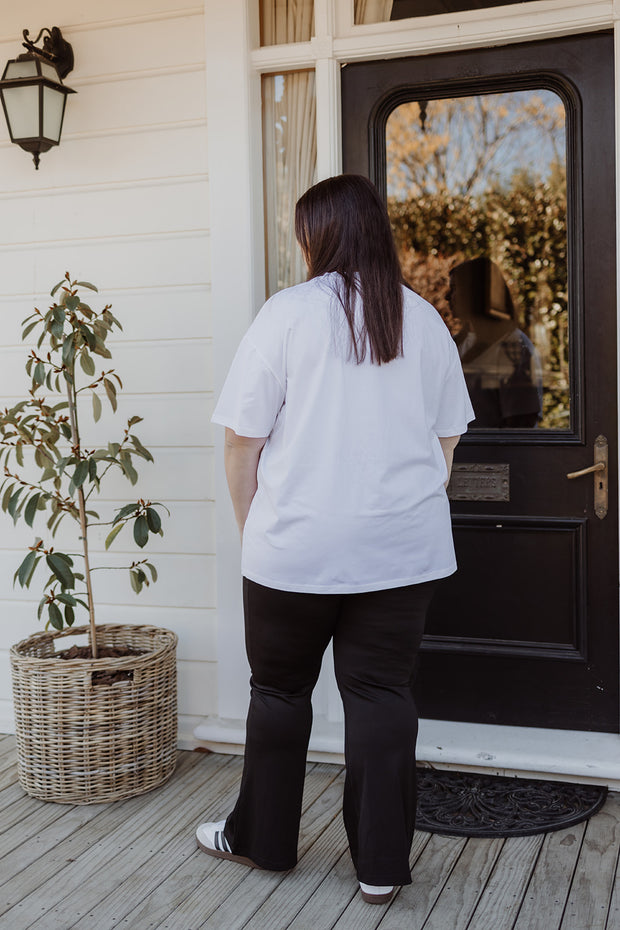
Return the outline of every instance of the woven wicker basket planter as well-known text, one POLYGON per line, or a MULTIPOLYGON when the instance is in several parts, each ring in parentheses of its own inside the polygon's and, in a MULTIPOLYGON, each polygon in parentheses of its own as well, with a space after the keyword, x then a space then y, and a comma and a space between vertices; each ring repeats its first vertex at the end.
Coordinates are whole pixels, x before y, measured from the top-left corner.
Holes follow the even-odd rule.
POLYGON ((142 655, 119 658, 54 660, 48 657, 72 644, 58 640, 89 632, 86 626, 62 631, 37 633, 12 647, 11 652, 19 780, 25 791, 36 798, 62 803, 81 804, 98 803, 122 799, 151 790, 166 780, 175 769, 177 724, 176 657, 177 636, 172 631, 144 625, 102 625, 97 628, 98 646, 128 646, 145 651, 142 655), (126 679, 106 685, 93 682, 93 673, 103 669, 126 671, 126 679))

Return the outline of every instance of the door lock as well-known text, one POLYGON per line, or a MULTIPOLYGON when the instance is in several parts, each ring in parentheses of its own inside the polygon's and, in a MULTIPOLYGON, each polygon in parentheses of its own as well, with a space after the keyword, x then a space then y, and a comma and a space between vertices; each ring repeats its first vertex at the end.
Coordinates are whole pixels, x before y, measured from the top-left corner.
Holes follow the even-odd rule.
POLYGON ((594 445, 594 464, 583 469, 566 474, 568 479, 574 479, 592 473, 594 477, 594 508, 596 516, 600 519, 604 519, 608 511, 608 443, 606 437, 599 435, 596 439, 594 445))

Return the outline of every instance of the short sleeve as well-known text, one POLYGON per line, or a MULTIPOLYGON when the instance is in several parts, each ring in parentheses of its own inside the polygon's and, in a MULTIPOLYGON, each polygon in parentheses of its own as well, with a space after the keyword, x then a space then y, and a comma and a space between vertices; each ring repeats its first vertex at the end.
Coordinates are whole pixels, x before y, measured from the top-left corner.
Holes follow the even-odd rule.
POLYGON ((475 414, 469 396, 457 348, 450 335, 448 339, 449 353, 449 359, 444 378, 439 393, 439 397, 435 419, 434 430, 438 437, 444 437, 462 435, 467 431, 468 423, 475 419, 475 414))
POLYGON ((270 367, 247 334, 242 341, 234 358, 212 417, 212 422, 228 427, 238 435, 255 438, 267 437, 271 433, 285 396, 285 390, 281 380, 270 367))

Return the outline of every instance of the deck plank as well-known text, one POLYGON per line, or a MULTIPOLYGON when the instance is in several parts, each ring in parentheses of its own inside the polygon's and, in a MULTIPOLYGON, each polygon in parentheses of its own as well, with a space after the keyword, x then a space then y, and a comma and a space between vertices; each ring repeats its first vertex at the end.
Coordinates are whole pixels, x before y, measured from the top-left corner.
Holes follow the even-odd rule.
POLYGON ((0 756, 0 773, 2 773, 9 769, 12 769, 16 764, 15 753, 13 749, 11 749, 4 754, 0 756))
MULTIPOLYGON (((197 851, 194 835, 196 821, 195 814, 188 805, 187 817, 180 817, 179 822, 163 847, 143 856, 132 847, 132 851, 137 853, 133 871, 115 888, 107 887, 105 897, 90 908, 73 926, 72 930, 90 930, 94 927, 113 927, 127 925, 134 927, 149 926, 157 916, 157 911, 150 896, 155 894, 163 886, 169 889, 172 884, 179 889, 179 894, 187 894, 189 889, 185 881, 180 879, 183 868, 191 860, 190 866, 192 875, 199 873, 200 855, 197 851), (171 884, 171 877, 174 873, 175 879, 171 884)), ((227 792, 221 792, 205 810, 206 815, 213 818, 217 816, 216 810, 223 800, 234 799, 238 786, 236 778, 227 792)), ((167 891, 163 895, 165 900, 167 891)))
POLYGON ((514 930, 555 930, 560 926, 581 850, 587 823, 583 822, 564 830, 546 834, 534 873, 526 891, 514 930))
POLYGON ((401 930, 405 922, 408 929, 421 928, 431 912, 446 881, 467 842, 466 838, 458 838, 433 835, 423 852, 416 862, 412 871, 412 884, 403 887, 393 901, 390 907, 378 926, 383 930, 401 930))
POLYGON ((331 930, 346 909, 359 893, 356 876, 347 846, 316 890, 287 926, 287 930, 331 930))
POLYGON ((33 798, 23 797, 9 808, 3 812, 2 821, 3 828, 0 837, 0 858, 8 854, 21 845, 26 837, 41 833, 46 827, 67 813, 66 809, 57 804, 33 803, 33 798))
MULTIPOLYGON (((356 877, 354 877, 354 894, 349 904, 334 924, 334 930, 352 930, 374 930, 385 916, 389 908, 394 906, 403 889, 397 895, 388 907, 366 904, 362 899, 356 877)), ((410 859, 414 883, 416 881, 415 874, 419 862, 429 845, 432 838, 430 834, 416 830, 413 840, 410 859)), ((405 926, 409 929, 410 924, 406 922, 405 926)))
MULTIPOLYGON (((2 883, 0 887, 0 915, 13 908, 27 896, 34 901, 42 900, 44 907, 53 906, 61 892, 55 877, 63 870, 63 878, 67 883, 76 881, 77 868, 65 869, 68 862, 75 864, 77 859, 102 842, 122 834, 129 822, 152 817, 156 811, 154 794, 148 793, 131 799, 110 804, 67 806, 66 813, 38 833, 32 835, 19 847, 2 860, 2 883), (40 890, 44 886, 49 894, 40 890)), ((198 754, 186 753, 179 760, 179 775, 192 770, 198 762, 198 754)), ((172 805, 185 779, 180 778, 167 785, 166 795, 172 805)), ((14 916, 16 930, 18 918, 17 912, 14 916)))
POLYGON ((12 759, 7 766, 0 773, 0 790, 17 783, 18 779, 17 770, 17 764, 16 759, 12 759))
POLYGON ((620 862, 617 863, 615 876, 613 884, 613 890, 610 905, 607 925, 605 930, 620 930, 620 862))
MULTIPOLYGON (((248 869, 244 866, 210 857, 195 849, 192 830, 193 854, 125 915, 119 926, 134 928, 144 925, 151 927, 165 926, 194 928, 216 910, 229 894, 248 875, 248 869), (175 926, 174 921, 178 915, 180 923, 175 926)), ((309 768, 306 780, 303 807, 304 813, 303 824, 314 816, 312 809, 315 805, 324 809, 326 801, 322 796, 340 775, 341 771, 339 767, 320 764, 309 768)), ((274 888, 283 877, 277 873, 260 872, 264 884, 274 888)), ((331 788, 333 793, 339 793, 340 787, 331 788)), ((226 813, 229 808, 223 807, 221 813, 226 813)), ((303 851, 303 837, 299 845, 303 851)), ((316 828, 321 829, 320 821, 316 828)))
MULTIPOLYGON (((179 798, 173 809, 162 806, 160 816, 146 829, 131 838, 129 844, 110 860, 111 868, 100 869, 100 874, 84 908, 84 896, 78 886, 48 913, 48 918, 55 918, 62 927, 112 927, 133 908, 138 900, 155 888, 161 879, 166 877, 174 867, 194 853, 196 847, 193 832, 196 821, 196 800, 204 793, 211 796, 206 805, 208 812, 214 811, 226 796, 232 797, 238 783, 237 768, 222 756, 214 756, 204 760, 194 771, 197 780, 186 781, 187 794, 179 798), (72 914, 79 915, 72 921, 72 914)), ((98 863, 103 863, 109 851, 100 843, 98 863)), ((130 821, 127 828, 133 828, 130 821)))
MULTIPOLYGON (((473 913, 471 925, 476 930, 511 930, 517 917, 521 902, 537 862, 544 839, 543 835, 510 838, 506 841, 497 859, 490 877, 482 892, 478 903, 473 913)), ((580 930, 586 930, 585 926, 580 930)))
POLYGON ((222 781, 226 782, 227 761, 223 756, 203 757, 202 764, 195 764, 183 779, 178 780, 175 793, 168 794, 169 804, 164 797, 156 798, 129 817, 74 858, 71 868, 63 874, 63 883, 58 883, 55 877, 39 887, 29 900, 30 906, 45 908, 41 918, 23 926, 18 920, 13 925, 13 930, 61 928, 67 930, 91 907, 95 905, 134 871, 137 863, 148 859, 167 843, 179 820, 195 817, 191 800, 204 784, 208 775, 217 790, 222 781))
MULTIPOLYGON (((340 858, 347 845, 345 830, 340 812, 338 809, 333 819, 319 835, 303 857, 301 866, 290 873, 269 896, 258 909, 254 907, 248 922, 240 924, 246 930, 263 930, 267 926, 288 926, 313 895, 340 858)), ((217 926, 218 913, 203 924, 199 930, 214 930, 217 926)), ((252 875, 244 883, 251 895, 252 875)), ((356 886, 352 883, 352 890, 356 886)))
POLYGON ((501 838, 492 839, 484 838, 469 838, 464 848, 437 899, 427 920, 424 924, 424 930, 465 930, 468 926, 479 897, 486 884, 506 841, 501 838))
POLYGON ((588 822, 574 877, 563 918, 560 926, 561 930, 605 930, 613 891, 614 875, 617 867, 620 844, 620 795, 610 795, 601 811, 588 822))
POLYGON ((16 743, 16 739, 14 735, 5 735, 0 738, 0 758, 5 756, 8 754, 14 754, 15 750, 16 743))
MULTIPOLYGON (((288 873, 279 873, 249 869, 245 866, 222 860, 214 860, 219 864, 213 869, 206 884, 201 884, 182 902, 171 916, 161 924, 154 924, 153 928, 176 928, 175 919, 183 925, 194 928, 209 926, 208 921, 213 917, 213 926, 230 930, 243 926, 252 915, 286 877, 288 873)), ((302 819, 298 848, 300 863, 304 858, 307 851, 339 812, 344 778, 342 773, 333 780, 306 811, 302 819)), ((202 859, 215 861, 201 853, 202 859)))
POLYGON ((8 811, 13 804, 28 797, 17 781, 0 789, 0 817, 4 825, 4 811, 8 811))

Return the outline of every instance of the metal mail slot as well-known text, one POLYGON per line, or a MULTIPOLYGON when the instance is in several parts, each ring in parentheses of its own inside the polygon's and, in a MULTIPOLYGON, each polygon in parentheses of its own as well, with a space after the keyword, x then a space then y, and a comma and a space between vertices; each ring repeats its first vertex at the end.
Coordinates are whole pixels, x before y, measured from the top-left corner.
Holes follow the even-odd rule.
POLYGON ((509 464, 470 463, 454 463, 452 470, 451 478, 447 491, 450 500, 459 501, 510 501, 509 476, 509 464))

